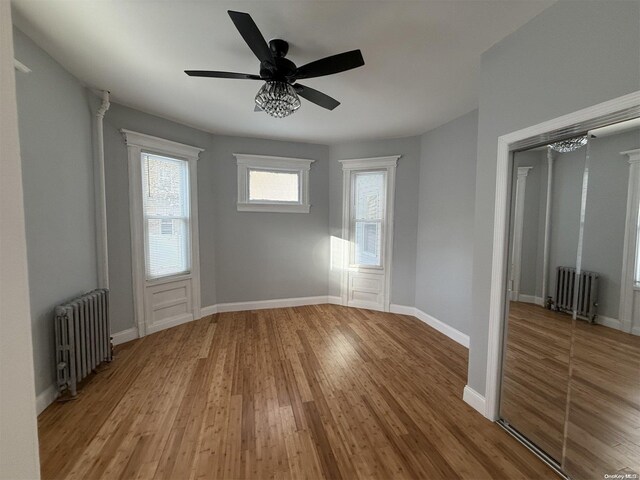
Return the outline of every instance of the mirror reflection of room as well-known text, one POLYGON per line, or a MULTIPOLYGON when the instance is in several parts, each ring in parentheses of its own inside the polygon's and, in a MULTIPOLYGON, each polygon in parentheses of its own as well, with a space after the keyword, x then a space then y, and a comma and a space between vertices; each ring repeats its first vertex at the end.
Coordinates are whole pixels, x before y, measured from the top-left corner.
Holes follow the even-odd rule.
POLYGON ((580 314, 574 324, 565 455, 563 461, 564 470, 573 478, 601 478, 613 472, 640 473, 640 323, 638 233, 638 206, 640 202, 640 163, 640 127, 608 135, 607 130, 590 132, 585 174, 582 241, 577 260, 582 272, 580 279, 584 279, 587 272, 594 272, 598 281, 592 302, 594 318, 585 319, 580 314))
POLYGON ((606 473, 640 473, 640 254, 638 211, 640 203, 640 128, 636 120, 619 125, 598 129, 570 139, 513 153, 508 276, 500 415, 503 423, 520 434, 563 472, 573 478, 602 478, 606 473))
POLYGON ((571 338, 572 319, 569 295, 573 292, 568 278, 575 265, 580 225, 581 197, 586 148, 578 142, 573 147, 558 145, 554 148, 543 146, 514 154, 512 193, 508 305, 501 408, 501 416, 517 430, 525 433, 540 449, 557 462, 561 463, 569 373, 569 353, 571 338))

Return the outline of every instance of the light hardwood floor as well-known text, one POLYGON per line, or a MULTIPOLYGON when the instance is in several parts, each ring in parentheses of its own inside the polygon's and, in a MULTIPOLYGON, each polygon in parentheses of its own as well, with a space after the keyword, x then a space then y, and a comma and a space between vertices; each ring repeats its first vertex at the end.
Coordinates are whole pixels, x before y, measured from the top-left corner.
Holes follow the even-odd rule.
POLYGON ((565 472, 575 480, 601 479, 616 473, 640 473, 640 337, 581 320, 573 321, 570 315, 551 311, 529 303, 511 302, 510 306, 500 415, 561 464, 565 472))
POLYGON ((220 314, 167 330, 120 346, 110 367, 91 378, 76 401, 52 404, 39 418, 42 478, 97 479, 165 478, 172 479, 222 478, 228 479, 315 478, 531 479, 556 478, 554 473, 508 434, 469 407, 461 399, 467 371, 467 350, 413 317, 326 305, 220 314))

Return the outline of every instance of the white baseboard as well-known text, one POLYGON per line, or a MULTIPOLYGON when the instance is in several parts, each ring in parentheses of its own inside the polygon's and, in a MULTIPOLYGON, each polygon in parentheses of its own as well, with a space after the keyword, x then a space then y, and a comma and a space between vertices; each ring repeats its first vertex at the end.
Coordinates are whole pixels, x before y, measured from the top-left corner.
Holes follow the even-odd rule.
POLYGON ((393 313, 397 314, 415 316, 417 317, 416 313, 417 309, 414 307, 407 306, 395 304, 390 304, 390 312, 393 313))
POLYGON ((310 305, 324 304, 329 303, 327 296, 316 296, 314 297, 301 297, 245 302, 223 303, 214 306, 206 307, 202 310, 209 311, 215 307, 217 313, 229 312, 276 308, 283 308, 310 305))
POLYGON ((463 396, 463 400, 473 408, 484 416, 486 417, 486 404, 485 397, 481 395, 467 384, 464 389, 463 396))
POLYGON ((218 312, 217 307, 217 305, 213 305, 201 308, 200 313, 201 313, 201 317, 204 317, 216 314, 218 312))
POLYGON ((632 326, 631 331, 628 330, 629 327, 624 325, 620 320, 615 318, 598 315, 596 318, 596 323, 604 326, 610 328, 616 329, 634 335, 640 336, 640 325, 632 326))
POLYGON ((469 349, 470 341, 469 336, 417 308, 413 307, 394 304, 390 304, 390 309, 391 313, 406 315, 411 315, 422 321, 465 347, 469 349))
POLYGON ((540 306, 544 306, 544 301, 542 297, 532 296, 534 295, 519 294, 518 297, 518 301, 522 302, 535 304, 540 306))
POLYGON ((328 296, 327 299, 327 303, 337 305, 342 305, 342 297, 338 296, 328 296))
POLYGON ((137 328, 133 327, 128 329, 118 332, 111 334, 112 340, 114 346, 122 344, 138 338, 138 332, 137 328))
POLYGON ((611 328, 624 331, 622 323, 617 319, 609 317, 598 315, 596 319, 595 323, 611 328))
POLYGON ((55 383, 36 396, 36 412, 38 416, 50 405, 55 401, 58 396, 58 392, 55 383))
POLYGON ((166 320, 155 323, 147 327, 147 334, 151 334, 186 323, 190 322, 194 320, 193 314, 185 314, 179 317, 166 320))

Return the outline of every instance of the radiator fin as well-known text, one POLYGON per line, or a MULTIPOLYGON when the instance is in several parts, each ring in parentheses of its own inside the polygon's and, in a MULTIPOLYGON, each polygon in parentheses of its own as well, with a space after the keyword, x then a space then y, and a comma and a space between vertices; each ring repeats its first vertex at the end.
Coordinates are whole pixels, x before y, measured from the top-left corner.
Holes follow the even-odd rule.
POLYGON ((575 268, 561 266, 557 267, 556 286, 556 308, 561 311, 571 313, 575 310, 578 317, 594 322, 597 315, 598 297, 598 287, 599 275, 594 272, 582 271, 577 276, 575 268))
POLYGON ((58 389, 60 393, 68 390, 73 397, 77 394, 77 385, 92 372, 103 362, 112 360, 108 303, 109 303, 109 289, 96 289, 63 305, 56 307, 54 322, 56 346, 56 356, 58 389))

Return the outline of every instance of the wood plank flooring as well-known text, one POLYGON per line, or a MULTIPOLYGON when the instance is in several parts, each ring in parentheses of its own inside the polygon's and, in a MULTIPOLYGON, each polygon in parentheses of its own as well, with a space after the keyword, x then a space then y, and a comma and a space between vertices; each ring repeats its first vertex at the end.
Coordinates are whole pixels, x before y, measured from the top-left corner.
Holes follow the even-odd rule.
POLYGON ((326 305, 313 306, 219 314, 163 331, 118 347, 115 362, 87 382, 76 401, 52 404, 39 418, 42 476, 47 479, 222 479, 319 478, 530 479, 556 478, 554 473, 518 442, 461 401, 467 370, 467 350, 413 317, 326 305))
POLYGON ((503 366, 503 377, 500 410, 501 416, 560 464, 562 462, 565 422, 569 381, 569 356, 571 344, 572 320, 570 315, 551 311, 536 305, 520 302, 510 302, 503 366))
POLYGON ((605 478, 605 474, 628 473, 640 474, 640 337, 581 320, 573 321, 570 315, 551 311, 535 305, 521 302, 510 302, 501 403, 501 416, 560 463, 566 473, 576 480, 605 478))
POLYGON ((636 474, 627 478, 639 478, 640 472, 640 336, 633 335, 599 325, 576 320, 574 327, 567 432, 567 442, 563 467, 574 479, 604 478, 605 474, 636 474))

